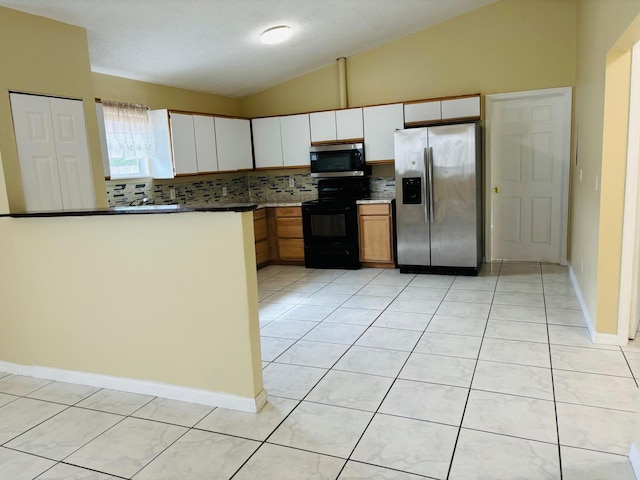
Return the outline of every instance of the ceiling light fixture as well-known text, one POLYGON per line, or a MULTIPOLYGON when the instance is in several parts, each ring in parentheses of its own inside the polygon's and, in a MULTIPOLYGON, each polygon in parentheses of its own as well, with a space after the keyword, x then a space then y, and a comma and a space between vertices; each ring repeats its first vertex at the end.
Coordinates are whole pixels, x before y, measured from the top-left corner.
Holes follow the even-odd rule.
POLYGON ((266 30, 260 35, 260 39, 263 44, 275 44, 283 42, 290 38, 292 35, 292 29, 288 26, 283 25, 270 28, 266 30))

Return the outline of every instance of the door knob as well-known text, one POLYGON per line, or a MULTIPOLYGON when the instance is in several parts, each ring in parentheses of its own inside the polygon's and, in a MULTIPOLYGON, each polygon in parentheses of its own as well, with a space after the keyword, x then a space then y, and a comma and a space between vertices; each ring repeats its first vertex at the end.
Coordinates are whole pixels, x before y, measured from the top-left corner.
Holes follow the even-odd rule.
POLYGON ((494 192, 496 193, 500 193, 500 187, 494 187, 494 192))

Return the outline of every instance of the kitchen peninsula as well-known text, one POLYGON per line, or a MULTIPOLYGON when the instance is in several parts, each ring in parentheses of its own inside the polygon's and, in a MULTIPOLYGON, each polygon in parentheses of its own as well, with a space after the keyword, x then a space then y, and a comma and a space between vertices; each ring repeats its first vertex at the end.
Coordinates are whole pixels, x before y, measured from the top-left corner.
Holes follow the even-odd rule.
POLYGON ((0 326, 0 370, 31 376, 135 392, 255 412, 266 402, 261 366, 253 224, 253 203, 179 207, 171 206, 120 208, 56 212, 15 213, 0 215, 0 302, 3 311, 0 326))

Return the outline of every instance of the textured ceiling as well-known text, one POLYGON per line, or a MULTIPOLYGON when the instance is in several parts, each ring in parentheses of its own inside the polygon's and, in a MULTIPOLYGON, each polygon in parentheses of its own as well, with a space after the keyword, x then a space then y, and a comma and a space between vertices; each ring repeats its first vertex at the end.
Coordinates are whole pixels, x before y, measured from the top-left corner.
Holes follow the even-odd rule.
POLYGON ((332 63, 339 57, 348 57, 410 34, 491 3, 495 0, 65 0, 0 0, 0 5, 86 28, 92 71, 144 81, 233 97, 243 97, 332 63), (290 25, 294 31, 292 39, 285 44, 266 46, 259 43, 259 34, 267 28, 283 24, 290 25))

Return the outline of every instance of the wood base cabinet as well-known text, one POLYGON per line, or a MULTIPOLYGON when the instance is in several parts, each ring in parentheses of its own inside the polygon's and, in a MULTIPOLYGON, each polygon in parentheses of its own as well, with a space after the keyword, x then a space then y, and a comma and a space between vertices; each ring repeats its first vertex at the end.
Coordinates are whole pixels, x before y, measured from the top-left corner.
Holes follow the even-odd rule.
POLYGON ((394 268, 393 243, 393 224, 392 213, 390 204, 382 203, 380 204, 362 204, 358 206, 359 223, 360 259, 364 266, 378 266, 388 268, 394 268))
POLYGON ((254 231, 255 239, 256 261, 258 267, 263 265, 270 261, 271 257, 269 245, 268 231, 266 209, 262 208, 254 211, 254 231))
POLYGON ((279 207, 275 209, 276 211, 276 218, 278 246, 278 254, 279 260, 287 261, 304 262, 304 246, 301 207, 279 207))

